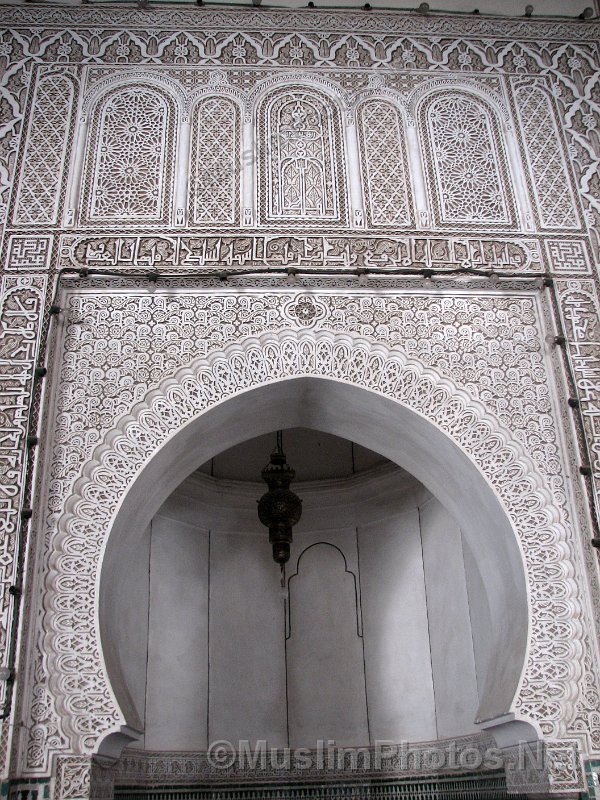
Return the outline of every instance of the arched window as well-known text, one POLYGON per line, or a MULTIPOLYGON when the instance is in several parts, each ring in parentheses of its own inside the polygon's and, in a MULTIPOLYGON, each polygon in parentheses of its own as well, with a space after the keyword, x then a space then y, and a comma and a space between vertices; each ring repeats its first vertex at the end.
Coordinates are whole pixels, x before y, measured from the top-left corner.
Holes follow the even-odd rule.
POLYGON ((240 114, 237 104, 228 98, 218 97, 207 97, 198 103, 194 114, 190 158, 189 214, 190 223, 198 225, 216 223, 235 224, 239 221, 240 189, 240 114))
POLYGON ((345 199, 340 195, 339 186, 345 187, 341 164, 341 135, 337 110, 331 101, 317 92, 305 89, 288 89, 272 96, 263 104, 259 137, 259 163, 261 167, 259 186, 261 217, 272 220, 340 220, 345 214, 345 199))
POLYGON ((95 118, 91 134, 92 148, 86 165, 90 183, 87 193, 87 208, 89 220, 163 220, 167 218, 172 175, 173 137, 173 111, 170 103, 157 91, 144 87, 132 87, 111 93, 102 103, 95 118))
POLYGON ((370 100, 360 106, 358 112, 360 155, 365 208, 369 225, 374 226, 409 226, 412 222, 412 202, 406 158, 406 149, 403 122, 399 112, 391 103, 380 100, 370 100))
POLYGON ((438 223, 514 225, 513 203, 509 193, 506 164, 496 121, 483 103, 466 94, 456 93, 445 93, 434 97, 423 105, 421 123, 426 152, 427 171, 432 205, 438 223))
POLYGON ((579 228, 574 197, 570 188, 569 177, 560 146, 560 139, 549 98, 542 89, 525 85, 516 91, 520 123, 531 180, 537 213, 542 228, 579 228))

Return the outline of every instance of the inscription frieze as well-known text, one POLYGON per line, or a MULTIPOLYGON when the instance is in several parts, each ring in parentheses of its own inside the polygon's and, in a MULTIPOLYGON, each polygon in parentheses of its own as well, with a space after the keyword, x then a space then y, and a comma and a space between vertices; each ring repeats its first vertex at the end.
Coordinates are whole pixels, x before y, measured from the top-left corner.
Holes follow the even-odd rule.
POLYGON ((176 269, 260 268, 337 269, 391 269, 406 268, 429 269, 487 269, 512 272, 540 271, 543 267, 539 244, 534 240, 506 240, 477 238, 308 236, 158 236, 64 236, 60 245, 61 266, 93 269, 176 269))

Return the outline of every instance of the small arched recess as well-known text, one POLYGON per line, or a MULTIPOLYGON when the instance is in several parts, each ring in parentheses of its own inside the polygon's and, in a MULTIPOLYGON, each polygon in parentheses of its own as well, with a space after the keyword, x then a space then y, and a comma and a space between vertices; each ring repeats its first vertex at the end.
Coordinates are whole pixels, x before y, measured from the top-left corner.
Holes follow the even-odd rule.
POLYGON ((299 84, 275 89, 265 96, 258 106, 257 121, 258 210, 260 222, 274 224, 347 224, 347 210, 344 148, 340 109, 337 102, 327 94, 311 86, 299 84))

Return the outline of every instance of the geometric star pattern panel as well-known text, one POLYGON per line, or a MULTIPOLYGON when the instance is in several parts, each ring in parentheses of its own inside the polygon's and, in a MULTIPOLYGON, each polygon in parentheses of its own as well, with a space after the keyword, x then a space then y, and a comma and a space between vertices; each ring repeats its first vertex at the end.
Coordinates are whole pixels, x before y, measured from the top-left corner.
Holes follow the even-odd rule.
POLYGON ((164 196, 163 165, 170 122, 170 109, 164 98, 155 91, 136 87, 111 94, 103 103, 100 116, 98 139, 92 171, 94 177, 90 200, 89 217, 94 220, 113 220, 125 218, 150 219, 160 219, 164 196))
POLYGON ((423 120, 427 127, 430 160, 431 186, 440 223, 502 224, 511 222, 506 200, 506 189, 503 183, 500 157, 488 111, 478 102, 466 95, 446 94, 429 102, 423 120))

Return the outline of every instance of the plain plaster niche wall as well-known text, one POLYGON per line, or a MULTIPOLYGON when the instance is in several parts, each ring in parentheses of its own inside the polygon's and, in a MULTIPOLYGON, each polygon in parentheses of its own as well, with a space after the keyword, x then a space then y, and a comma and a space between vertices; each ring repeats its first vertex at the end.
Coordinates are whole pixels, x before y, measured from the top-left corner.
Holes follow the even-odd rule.
MULTIPOLYGON (((121 590, 121 598, 112 593, 108 596, 110 604, 105 613, 113 615, 115 622, 113 648, 118 654, 125 681, 130 691, 130 702, 135 711, 139 728, 143 729, 146 716, 146 669, 148 646, 149 596, 150 590, 149 579, 151 532, 149 526, 145 529, 136 529, 129 538, 121 559, 112 564, 112 571, 116 584, 121 590)), ((143 746, 144 742, 143 738, 138 742, 138 746, 143 746)))
POLYGON ((369 741, 361 615, 358 603, 357 575, 349 570, 342 550, 326 541, 327 531, 322 531, 324 541, 306 547, 298 561, 297 572, 289 580, 289 626, 287 648, 288 711, 291 746, 316 746, 318 739, 326 740, 333 739, 341 744, 359 746, 369 741))
MULTIPOLYGON (((256 500, 264 490, 263 484, 214 478, 196 472, 166 501, 145 535, 149 560, 149 589, 147 653, 141 652, 138 639, 129 653, 125 624, 119 645, 126 670, 145 676, 145 694, 138 702, 145 725, 145 738, 136 746, 154 750, 200 750, 218 738, 231 741, 267 739, 271 746, 316 746, 317 740, 333 738, 341 745, 363 745, 381 739, 416 741, 472 732, 478 701, 468 594, 477 591, 476 576, 466 576, 460 532, 442 505, 408 474, 388 463, 347 478, 295 483, 295 489, 303 499, 303 519, 295 530, 285 593, 280 586, 278 567, 272 562, 266 532, 256 519, 256 500), (145 654, 148 666, 139 671, 145 654)), ((143 591, 130 594, 143 607, 143 591)), ((141 620, 142 610, 130 617, 141 620)), ((141 585, 143 568, 135 580, 141 585)))
MULTIPOLYGON (((359 537, 365 645, 365 659, 372 740, 424 740, 436 738, 435 709, 421 540, 418 510, 413 496, 403 497, 395 511, 362 523, 359 528, 359 537)), ((369 509, 364 509, 363 517, 367 517, 369 509)))
POLYGON ((440 738, 458 735, 473 730, 473 711, 478 705, 478 697, 467 588, 460 530, 439 502, 432 498, 419 507, 432 669, 435 694, 437 733, 440 738))
POLYGON ((208 686, 208 579, 209 555, 207 530, 199 525, 193 526, 182 520, 159 515, 154 518, 151 526, 149 627, 147 675, 145 748, 153 750, 165 748, 167 741, 172 749, 207 749, 206 727, 208 686))

